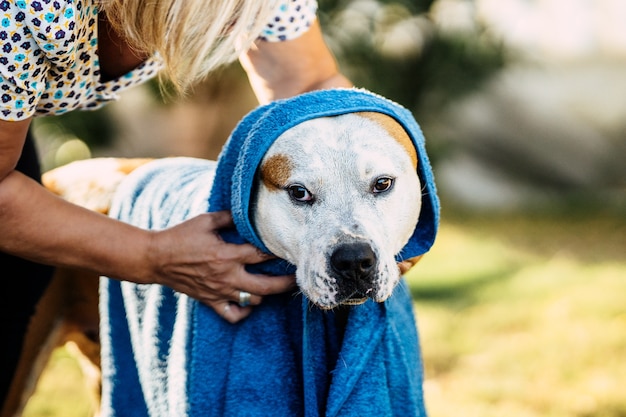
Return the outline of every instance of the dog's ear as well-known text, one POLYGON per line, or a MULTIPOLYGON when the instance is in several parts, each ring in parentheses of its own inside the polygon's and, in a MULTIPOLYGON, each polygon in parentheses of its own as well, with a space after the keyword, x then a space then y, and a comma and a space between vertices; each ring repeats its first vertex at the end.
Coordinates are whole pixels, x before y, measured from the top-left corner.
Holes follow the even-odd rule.
POLYGON ((407 273, 411 268, 419 262, 423 256, 424 255, 420 255, 415 257, 407 259, 406 259, 398 263, 398 265, 401 275, 403 275, 407 273))

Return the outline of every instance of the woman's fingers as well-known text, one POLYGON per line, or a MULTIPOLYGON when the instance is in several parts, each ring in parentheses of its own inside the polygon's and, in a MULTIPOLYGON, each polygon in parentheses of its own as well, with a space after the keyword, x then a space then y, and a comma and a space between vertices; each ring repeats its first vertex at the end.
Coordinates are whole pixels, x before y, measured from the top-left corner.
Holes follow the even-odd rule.
MULTIPOLYGON (((243 266, 241 272, 232 284, 234 289, 237 290, 233 295, 232 301, 239 301, 239 291, 245 291, 258 296, 282 293, 296 288, 296 284, 294 275, 278 275, 256 274, 251 273, 245 270, 245 264, 256 264, 276 257, 262 252, 257 248, 250 244, 242 244, 240 245, 230 245, 232 250, 236 253, 236 258, 243 266)), ((256 298, 251 304, 257 305, 256 298)))
POLYGON ((249 307, 242 307, 236 304, 227 301, 223 302, 222 301, 211 306, 222 318, 230 323, 234 324, 242 320, 251 314, 253 308, 249 307))
POLYGON ((232 217, 228 210, 203 214, 157 234, 159 239, 153 256, 162 264, 159 270, 160 284, 169 286, 198 300, 212 308, 229 322, 234 323, 248 316, 254 307, 261 303, 264 296, 286 292, 296 288, 295 279, 292 275, 271 276, 251 273, 246 269, 246 265, 257 264, 275 257, 262 252, 252 244, 237 244, 224 242, 219 235, 219 230, 233 227, 232 217))
MULTIPOLYGON (((234 284, 237 291, 233 294, 233 301, 239 302, 239 291, 245 291, 253 295, 262 296, 287 292, 296 288, 296 283, 294 275, 272 275, 252 274, 247 272, 239 276, 239 280, 234 284)), ((254 304, 255 300, 251 300, 251 304, 254 304)))

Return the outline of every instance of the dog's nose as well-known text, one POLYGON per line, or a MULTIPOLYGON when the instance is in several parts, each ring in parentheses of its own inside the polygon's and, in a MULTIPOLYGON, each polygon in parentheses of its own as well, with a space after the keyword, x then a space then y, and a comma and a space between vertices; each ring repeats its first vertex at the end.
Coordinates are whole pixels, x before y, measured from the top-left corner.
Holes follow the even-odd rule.
POLYGON ((356 280, 366 278, 370 276, 376 265, 377 258, 370 245, 361 241, 356 243, 342 244, 336 248, 332 254, 330 259, 333 270, 343 278, 356 280))

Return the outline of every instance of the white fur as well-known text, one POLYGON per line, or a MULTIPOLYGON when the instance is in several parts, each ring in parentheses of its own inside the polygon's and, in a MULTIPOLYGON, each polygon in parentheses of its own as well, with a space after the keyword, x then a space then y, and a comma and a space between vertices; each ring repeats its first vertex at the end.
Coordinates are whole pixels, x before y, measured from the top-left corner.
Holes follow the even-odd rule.
POLYGON ((279 137, 264 157, 261 167, 279 154, 287 161, 289 176, 279 185, 281 189, 266 186, 261 180, 253 207, 253 220, 259 235, 270 251, 297 266, 296 279, 302 291, 314 303, 323 308, 333 308, 340 304, 354 304, 365 301, 365 295, 379 302, 389 297, 401 276, 394 257, 408 241, 416 226, 421 206, 421 187, 416 171, 405 148, 379 123, 357 114, 349 114, 335 117, 310 120, 290 129, 279 137), (341 243, 366 242, 377 257, 376 273, 366 292, 352 296, 341 293, 342 279, 335 274, 329 264, 332 253, 341 243), (310 204, 296 202, 289 196, 288 187, 294 184, 303 185, 316 199, 310 204), (388 192, 379 194, 372 193, 372 184, 379 177, 394 177, 394 185, 388 192))

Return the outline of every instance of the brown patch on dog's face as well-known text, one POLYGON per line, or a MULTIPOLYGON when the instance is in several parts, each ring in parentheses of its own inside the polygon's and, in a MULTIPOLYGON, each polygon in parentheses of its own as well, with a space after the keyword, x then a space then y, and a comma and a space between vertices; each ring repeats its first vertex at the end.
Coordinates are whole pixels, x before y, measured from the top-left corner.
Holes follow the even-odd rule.
POLYGON ((281 190, 286 184, 291 175, 292 169, 292 164, 289 158, 283 154, 276 154, 268 159, 261 167, 261 178, 268 190, 275 191, 281 190))
POLYGON ((382 126, 389 134, 403 146, 409 155, 415 168, 417 168, 418 160, 414 144, 406 132, 398 122, 393 118, 385 114, 374 112, 358 112, 358 114, 375 122, 382 126))

